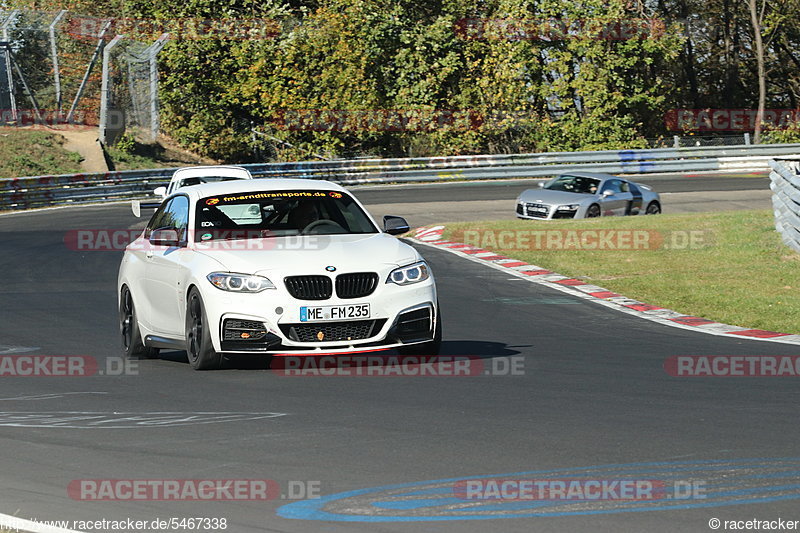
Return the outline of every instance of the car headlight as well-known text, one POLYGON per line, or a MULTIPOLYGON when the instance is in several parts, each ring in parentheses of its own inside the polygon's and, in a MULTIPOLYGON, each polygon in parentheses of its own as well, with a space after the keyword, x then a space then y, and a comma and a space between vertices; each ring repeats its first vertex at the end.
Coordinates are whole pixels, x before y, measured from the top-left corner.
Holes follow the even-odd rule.
POLYGON ((215 287, 222 290, 232 292, 257 293, 267 289, 275 289, 274 285, 268 278, 260 276, 220 272, 215 272, 208 275, 207 278, 215 287))
POLYGON ((408 285, 421 282, 429 279, 430 275, 429 269, 426 263, 422 261, 410 265, 398 268, 392 271, 387 279, 386 283, 394 283, 398 285, 408 285))
POLYGON ((558 206, 557 210, 560 211, 575 211, 579 208, 579 204, 570 204, 566 205, 558 206))

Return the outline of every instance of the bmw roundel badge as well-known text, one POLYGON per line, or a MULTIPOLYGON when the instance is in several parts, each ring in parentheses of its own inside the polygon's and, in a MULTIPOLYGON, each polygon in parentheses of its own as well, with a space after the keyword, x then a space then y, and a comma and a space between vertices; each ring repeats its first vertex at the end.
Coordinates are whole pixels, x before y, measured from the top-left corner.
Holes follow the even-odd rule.
POLYGON ((329 272, 333 272, 336 271, 336 267, 332 266, 327 266, 326 265, 325 270, 329 272))

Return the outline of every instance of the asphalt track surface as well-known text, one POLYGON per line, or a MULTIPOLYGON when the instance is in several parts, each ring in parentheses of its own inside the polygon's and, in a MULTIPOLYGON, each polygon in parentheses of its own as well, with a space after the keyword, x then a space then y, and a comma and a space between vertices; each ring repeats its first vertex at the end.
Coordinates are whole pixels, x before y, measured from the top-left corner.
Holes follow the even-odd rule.
MULTIPOLYGON (((0 513, 47 520, 152 519, 178 517, 225 517, 231 532, 463 532, 538 532, 709 531, 708 520, 799 519, 798 386, 792 378, 675 378, 664 372, 664 360, 674 355, 796 355, 796 346, 717 337, 656 324, 545 288, 435 249, 422 248, 437 278, 444 321, 443 355, 478 356, 486 368, 503 369, 513 360, 522 361, 522 375, 458 377, 289 377, 276 374, 255 360, 235 360, 218 372, 192 372, 182 352, 163 352, 161 359, 141 361, 125 376, 0 378, 0 513), (526 517, 502 518, 531 502, 500 502, 495 507, 477 505, 467 519, 431 494, 451 493, 455 478, 539 477, 616 479, 622 470, 645 478, 706 482, 711 499, 647 502, 638 510, 620 501, 598 501, 578 509, 551 500, 537 502, 526 517), (257 479, 275 480, 284 492, 291 482, 312 481, 326 499, 322 508, 281 499, 256 502, 79 501, 68 496, 70 481, 88 479, 257 479), (409 484, 420 489, 398 499, 387 486, 409 484), (382 492, 356 493, 343 500, 341 493, 383 487, 382 492), (732 495, 720 496, 714 491, 726 481, 732 495)), ((119 228, 135 224, 126 205, 45 211, 0 217, 0 306, 0 352, 95 357, 103 370, 120 356, 115 289, 120 252, 75 252, 64 246, 64 233, 70 229, 119 228)))

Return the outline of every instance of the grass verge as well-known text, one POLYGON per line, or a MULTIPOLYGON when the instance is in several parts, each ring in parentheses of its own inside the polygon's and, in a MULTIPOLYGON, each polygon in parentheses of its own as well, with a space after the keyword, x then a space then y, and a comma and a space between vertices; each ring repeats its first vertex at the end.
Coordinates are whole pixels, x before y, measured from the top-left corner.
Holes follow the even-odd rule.
POLYGON ((474 245, 603 287, 631 298, 684 313, 734 325, 790 333, 800 333, 800 255, 783 245, 775 229, 772 211, 762 210, 542 222, 518 220, 449 224, 445 231, 444 238, 474 245))
POLYGON ((62 147, 65 141, 64 137, 56 133, 40 131, 22 131, 2 128, 0 132, 0 178, 76 173, 81 171, 81 156, 74 152, 67 151, 62 147))
MULTIPOLYGON (((65 138, 57 132, 8 127, 0 127, 0 178, 28 176, 69 174, 82 172, 80 163, 82 159, 79 153, 64 150, 65 138)), ((165 136, 155 143, 143 144, 132 140, 121 146, 106 147, 107 161, 111 170, 132 170, 189 166, 201 164, 217 164, 212 160, 203 158, 182 149, 165 136)))

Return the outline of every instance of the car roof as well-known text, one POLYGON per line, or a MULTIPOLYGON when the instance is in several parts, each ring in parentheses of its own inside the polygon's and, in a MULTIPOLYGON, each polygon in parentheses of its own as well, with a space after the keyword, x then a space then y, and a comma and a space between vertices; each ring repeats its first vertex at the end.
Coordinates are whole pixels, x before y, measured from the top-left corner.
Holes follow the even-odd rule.
POLYGON ((329 190, 347 192, 342 186, 332 182, 320 180, 272 178, 260 178, 249 180, 236 180, 203 184, 196 185, 179 189, 180 193, 192 195, 194 197, 203 197, 248 192, 292 190, 329 190))
POLYGON ((253 179, 248 170, 242 167, 221 165, 219 166, 206 166, 184 167, 178 169, 173 173, 172 180, 182 179, 194 177, 214 176, 239 178, 244 179, 253 179))

